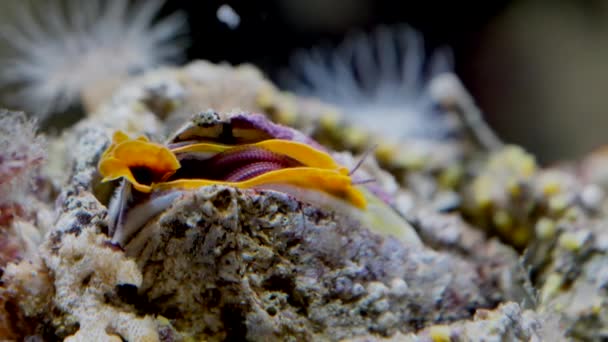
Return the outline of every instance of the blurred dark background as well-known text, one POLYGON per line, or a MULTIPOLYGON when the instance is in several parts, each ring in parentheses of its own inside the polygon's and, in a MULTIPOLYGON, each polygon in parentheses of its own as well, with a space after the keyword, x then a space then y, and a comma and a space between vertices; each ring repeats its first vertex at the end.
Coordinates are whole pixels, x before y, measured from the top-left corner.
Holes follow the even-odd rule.
POLYGON ((215 62, 226 61, 235 64, 246 62, 254 63, 270 75, 287 65, 289 55, 297 48, 309 48, 323 42, 339 43, 346 34, 356 28, 370 30, 381 24, 407 23, 422 33, 429 48, 446 45, 454 50, 456 72, 475 97, 490 123, 506 141, 521 144, 539 156, 543 162, 577 158, 608 141, 608 117, 605 110, 608 106, 608 94, 605 90, 608 85, 608 2, 601 0, 541 0, 466 2, 460 1, 292 0, 257 1, 213 1, 171 0, 164 11, 183 10, 189 17, 191 36, 189 59, 204 58, 215 62), (240 17, 239 27, 231 28, 217 18, 217 9, 227 3, 240 17))
MULTIPOLYGON (((579 158, 608 142, 607 126, 608 90, 608 0, 529 0, 459 1, 353 0, 243 0, 238 1, 202 0, 167 0, 160 16, 180 11, 187 16, 189 26, 187 60, 206 59, 215 62, 225 61, 232 64, 251 63, 256 65, 272 78, 288 66, 289 58, 296 50, 320 45, 335 46, 355 30, 372 31, 380 25, 407 24, 422 34, 429 54, 436 47, 450 46, 453 51, 456 72, 473 95, 491 125, 505 141, 522 145, 546 164, 562 160, 579 158), (236 12, 239 22, 237 26, 218 18, 218 9, 236 12)), ((0 0, 0 24, 14 20, 20 25, 37 24, 17 16, 13 17, 5 7, 9 5, 54 3, 49 0, 0 0)), ((10 67, 6 66, 0 72, 11 74, 10 67)), ((89 2, 73 0, 72 4, 83 4, 89 2)), ((37 100, 27 98, 30 104, 37 100)), ((148 0, 127 0, 132 2, 148 0)))
POLYGON ((311 47, 325 41, 339 43, 345 35, 357 28, 370 30, 381 24, 407 23, 421 32, 429 45, 450 44, 459 54, 471 49, 470 44, 474 44, 480 31, 494 18, 505 10, 509 2, 504 0, 492 1, 485 5, 457 5, 447 1, 417 1, 335 0, 329 1, 323 0, 209 1, 173 0, 167 3, 166 12, 181 9, 187 13, 190 21, 191 37, 190 58, 203 58, 217 62, 225 60, 234 63, 252 62, 270 68, 279 64, 285 64, 293 49, 311 47), (232 29, 217 19, 216 12, 222 4, 228 4, 241 18, 240 24, 236 29, 232 29))

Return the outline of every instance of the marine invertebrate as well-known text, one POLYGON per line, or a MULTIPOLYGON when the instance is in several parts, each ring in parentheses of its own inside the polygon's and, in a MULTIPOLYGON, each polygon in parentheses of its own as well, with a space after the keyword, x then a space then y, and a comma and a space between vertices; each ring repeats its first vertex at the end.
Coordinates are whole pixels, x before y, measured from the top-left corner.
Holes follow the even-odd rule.
POLYGON ((118 242, 123 243, 147 220, 164 209, 184 191, 212 185, 225 185, 243 189, 274 189, 289 193, 301 198, 317 192, 364 210, 366 204, 365 195, 357 188, 349 170, 337 162, 317 145, 294 140, 293 138, 307 139, 297 131, 271 123, 258 115, 237 115, 223 121, 215 112, 205 112, 195 117, 193 121, 184 127, 165 145, 154 143, 143 137, 131 140, 122 132, 115 133, 112 144, 103 154, 99 163, 99 171, 105 181, 121 178, 126 180, 111 206, 110 231, 118 242), (150 195, 140 206, 126 205, 132 201, 132 191, 150 195), (130 213, 126 213, 126 206, 131 207, 130 213))
POLYGON ((152 182, 161 182, 165 180, 180 167, 179 162, 169 149, 159 144, 151 143, 148 139, 143 136, 136 139, 130 139, 123 131, 117 131, 113 137, 112 145, 105 151, 101 158, 99 165, 99 170, 105 181, 107 181, 123 177, 137 190, 143 192, 150 192, 152 182), (137 178, 146 177, 145 184, 140 183, 137 178), (146 174, 136 178, 135 174, 140 174, 142 173, 146 174))
POLYGON ((334 49, 318 47, 307 51, 301 51, 292 56, 291 68, 282 74, 282 83, 289 89, 300 95, 316 97, 338 107, 345 113, 351 116, 353 122, 392 138, 440 138, 450 131, 451 126, 446 117, 438 115, 433 101, 427 90, 427 81, 439 73, 447 71, 451 68, 450 53, 445 49, 441 49, 431 55, 427 63, 424 57, 424 47, 420 34, 405 26, 398 26, 391 28, 381 26, 370 34, 358 33, 348 36, 340 46, 334 49))
MULTIPOLYGON (((346 168, 336 163, 328 154, 301 143, 278 139, 263 140, 257 143, 232 146, 214 143, 193 143, 172 149, 150 142, 144 137, 129 139, 125 133, 118 131, 114 136, 112 145, 104 152, 99 165, 100 172, 106 181, 124 177, 139 191, 147 193, 155 189, 190 188, 219 184, 231 185, 235 187, 246 188, 275 183, 289 183, 314 187, 327 191, 334 189, 338 192, 343 187, 352 185, 346 168), (188 163, 188 169, 182 168, 178 158, 188 163)), ((364 206, 364 200, 354 192, 350 199, 356 206, 364 206)))
POLYGON ((96 0, 88 1, 67 0, 63 1, 24 1, 3 3, 4 20, 0 26, 0 44, 2 51, 0 62, 4 67, 0 75, 0 85, 3 89, 6 104, 40 116, 63 110, 76 103, 83 94, 94 102, 98 92, 106 92, 114 88, 117 82, 133 74, 168 62, 180 56, 182 49, 176 38, 184 28, 184 20, 179 14, 168 17, 154 23, 154 19, 163 3, 163 0, 138 1, 133 4, 126 0, 114 0, 108 1, 96 0))
POLYGON ((122 133, 116 133, 112 143, 99 160, 99 170, 105 181, 120 178, 125 178, 109 206, 109 234, 121 245, 131 244, 130 253, 137 253, 149 232, 143 233, 140 238, 136 238, 149 220, 166 210, 179 198, 196 189, 208 186, 225 186, 254 191, 278 191, 319 207, 348 214, 365 226, 381 234, 390 235, 413 244, 420 244, 420 240, 408 223, 392 206, 391 198, 378 187, 368 184, 370 177, 358 169, 358 164, 350 164, 350 170, 337 158, 314 141, 295 129, 273 123, 260 114, 236 114, 223 117, 213 111, 198 113, 163 145, 151 142, 145 138, 129 139, 122 133))

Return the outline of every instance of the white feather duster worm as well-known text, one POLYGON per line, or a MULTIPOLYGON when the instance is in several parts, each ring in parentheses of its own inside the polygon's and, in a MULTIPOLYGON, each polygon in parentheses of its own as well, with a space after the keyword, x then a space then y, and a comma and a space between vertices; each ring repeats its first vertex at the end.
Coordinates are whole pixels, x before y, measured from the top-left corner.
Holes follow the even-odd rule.
POLYGON ((367 128, 388 138, 399 139, 409 138, 438 139, 449 133, 453 125, 448 117, 438 114, 436 105, 429 94, 428 83, 434 76, 452 70, 451 54, 448 49, 440 49, 427 58, 423 41, 419 33, 406 26, 388 27, 381 26, 371 33, 367 34, 360 32, 347 36, 343 43, 335 48, 318 47, 305 51, 296 52, 291 58, 290 69, 281 75, 281 82, 288 89, 300 95, 316 97, 339 108, 356 124, 367 128))
POLYGON ((169 62, 182 55, 184 45, 177 39, 185 29, 185 18, 179 13, 154 22, 164 0, 141 0, 133 2, 126 0, 40 0, 6 1, 1 6, 3 14, 0 24, 0 83, 4 104, 43 117, 51 113, 62 111, 80 100, 81 96, 91 87, 106 87, 110 84, 138 72, 169 62))

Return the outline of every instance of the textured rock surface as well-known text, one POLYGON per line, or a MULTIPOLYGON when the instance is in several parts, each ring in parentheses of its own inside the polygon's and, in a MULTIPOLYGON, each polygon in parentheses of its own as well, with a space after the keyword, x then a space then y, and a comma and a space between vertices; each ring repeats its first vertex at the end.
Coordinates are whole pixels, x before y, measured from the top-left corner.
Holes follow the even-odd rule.
POLYGON ((361 167, 391 199, 391 203, 414 226, 424 245, 398 241, 348 215, 298 201, 284 194, 270 191, 239 190, 218 186, 184 192, 169 208, 146 224, 143 250, 116 245, 107 234, 107 203, 117 183, 101 183, 96 164, 116 129, 162 141, 194 113, 211 109, 258 111, 280 122, 292 124, 330 148, 351 150, 335 155, 351 167, 358 159, 351 154, 362 151, 374 137, 349 128, 347 120, 328 106, 280 92, 252 67, 231 68, 198 61, 180 69, 154 71, 125 86, 95 112, 50 143, 49 162, 40 176, 59 194, 55 202, 44 196, 32 205, 35 216, 24 216, 10 225, 11 236, 30 237, 13 246, 20 258, 12 258, 3 265, 0 287, 0 337, 5 338, 41 337, 45 339, 174 341, 187 339, 312 340, 370 340, 385 339, 418 341, 479 340, 557 340, 565 334, 579 340, 602 340, 608 336, 606 255, 608 249, 606 191, 568 169, 540 170, 526 153, 514 146, 494 151, 475 150, 465 143, 417 142, 378 146, 374 158, 368 157, 361 167), (49 207, 54 207, 54 219, 49 219, 49 207))
MULTIPOLYGON (((563 335, 556 315, 543 315, 530 310, 522 310, 516 303, 504 303, 494 310, 478 310, 473 319, 446 325, 436 325, 422 330, 415 334, 404 334, 398 333, 382 341, 388 341, 434 342, 453 341, 532 341, 536 342, 545 341, 566 341, 563 335)), ((360 342, 378 340, 373 336, 363 336, 347 340, 360 342)))
POLYGON ((287 196, 272 192, 243 192, 223 187, 209 187, 186 195, 144 229, 155 229, 154 237, 136 260, 142 267, 144 280, 139 292, 142 300, 166 317, 174 319, 177 329, 212 338, 285 339, 344 338, 372 332, 387 336, 398 330, 406 332, 437 322, 447 322, 471 316, 471 308, 492 306, 502 289, 494 287, 500 275, 500 267, 489 274, 481 274, 473 263, 421 247, 403 245, 391 238, 384 238, 371 233, 356 221, 297 202, 287 196))

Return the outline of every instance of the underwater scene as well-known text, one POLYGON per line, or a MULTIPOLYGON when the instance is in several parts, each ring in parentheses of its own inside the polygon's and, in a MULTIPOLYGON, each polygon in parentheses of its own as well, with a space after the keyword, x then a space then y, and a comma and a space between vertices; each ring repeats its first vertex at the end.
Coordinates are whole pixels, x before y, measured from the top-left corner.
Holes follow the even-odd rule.
POLYGON ((370 0, 176 1, 150 0, 7 0, 0 3, 0 341, 513 341, 608 341, 608 114, 608 96, 608 6, 600 1, 497 1, 482 5, 370 0))

